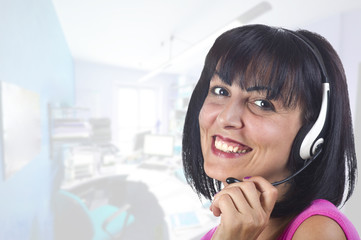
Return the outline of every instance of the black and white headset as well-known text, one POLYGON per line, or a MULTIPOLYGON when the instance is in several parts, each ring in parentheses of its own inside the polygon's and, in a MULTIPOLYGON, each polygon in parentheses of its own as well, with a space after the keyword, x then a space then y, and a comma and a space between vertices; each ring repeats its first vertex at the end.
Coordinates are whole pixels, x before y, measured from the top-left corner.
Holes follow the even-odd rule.
POLYGON ((321 70, 322 78, 322 101, 320 111, 316 121, 311 128, 304 137, 301 144, 299 151, 299 155, 303 160, 307 160, 314 156, 318 150, 320 150, 324 141, 322 134, 324 127, 325 129, 327 115, 329 104, 329 100, 330 88, 329 83, 328 76, 323 59, 320 53, 316 47, 313 43, 303 36, 291 31, 287 31, 297 38, 306 44, 306 45, 315 57, 318 63, 321 70))
POLYGON ((308 48, 313 54, 321 70, 322 86, 322 101, 320 111, 318 117, 314 123, 306 132, 302 132, 300 137, 299 143, 297 143, 297 147, 295 150, 299 152, 299 157, 305 161, 303 167, 285 179, 277 182, 272 183, 272 185, 276 186, 283 183, 288 181, 293 178, 301 172, 318 157, 322 150, 322 145, 324 142, 324 136, 323 136, 327 118, 329 105, 330 83, 329 84, 328 76, 324 62, 322 57, 319 51, 315 45, 303 35, 297 33, 292 31, 286 30, 287 32, 291 34, 305 44, 308 48))

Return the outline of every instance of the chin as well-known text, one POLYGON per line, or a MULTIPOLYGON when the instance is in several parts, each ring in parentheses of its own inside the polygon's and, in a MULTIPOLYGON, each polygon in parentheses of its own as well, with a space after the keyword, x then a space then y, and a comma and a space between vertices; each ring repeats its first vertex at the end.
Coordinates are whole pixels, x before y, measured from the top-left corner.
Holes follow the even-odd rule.
POLYGON ((230 171, 224 171, 218 168, 218 169, 209 168, 205 167, 205 173, 211 178, 222 182, 226 182, 226 179, 229 177, 239 178, 239 176, 234 175, 226 173, 230 171))

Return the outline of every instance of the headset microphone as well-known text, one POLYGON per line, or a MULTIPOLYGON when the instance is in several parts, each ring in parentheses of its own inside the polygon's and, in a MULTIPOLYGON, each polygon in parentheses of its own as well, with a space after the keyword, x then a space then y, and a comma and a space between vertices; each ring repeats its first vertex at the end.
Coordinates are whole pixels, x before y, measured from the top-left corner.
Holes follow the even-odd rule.
MULTIPOLYGON (((316 151, 316 152, 311 158, 306 161, 305 160, 304 166, 297 171, 295 173, 288 177, 280 181, 278 181, 271 183, 273 186, 277 186, 286 182, 297 176, 300 173, 316 159, 321 152, 321 149, 320 149, 316 151)), ((230 177, 226 179, 226 181, 229 185, 230 184, 237 182, 242 182, 242 181, 232 177, 230 177)))
POLYGON ((320 149, 315 152, 315 153, 311 158, 306 161, 305 160, 304 166, 297 171, 295 173, 288 177, 280 181, 274 182, 271 184, 274 186, 276 186, 284 183, 290 180, 296 176, 301 172, 315 160, 321 152, 322 150, 320 149))

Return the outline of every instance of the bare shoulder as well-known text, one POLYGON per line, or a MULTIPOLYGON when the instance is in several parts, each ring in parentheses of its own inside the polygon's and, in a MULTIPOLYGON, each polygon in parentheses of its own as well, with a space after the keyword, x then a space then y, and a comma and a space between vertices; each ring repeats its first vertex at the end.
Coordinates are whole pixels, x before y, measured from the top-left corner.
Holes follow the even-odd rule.
POLYGON ((346 237, 342 229, 337 222, 328 217, 319 215, 315 215, 305 220, 300 226, 295 233, 293 240, 302 240, 306 239, 311 240, 321 240, 325 239, 330 240, 346 240, 346 237))

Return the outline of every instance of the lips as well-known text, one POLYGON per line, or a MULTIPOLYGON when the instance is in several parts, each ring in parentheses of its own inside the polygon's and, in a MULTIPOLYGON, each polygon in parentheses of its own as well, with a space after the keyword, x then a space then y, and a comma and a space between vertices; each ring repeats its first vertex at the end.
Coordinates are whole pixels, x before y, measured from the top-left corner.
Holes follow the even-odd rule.
POLYGON ((230 139, 224 138, 218 135, 213 137, 213 145, 212 147, 213 151, 219 155, 219 153, 235 154, 239 155, 240 154, 245 154, 253 150, 249 147, 245 145, 230 139))

